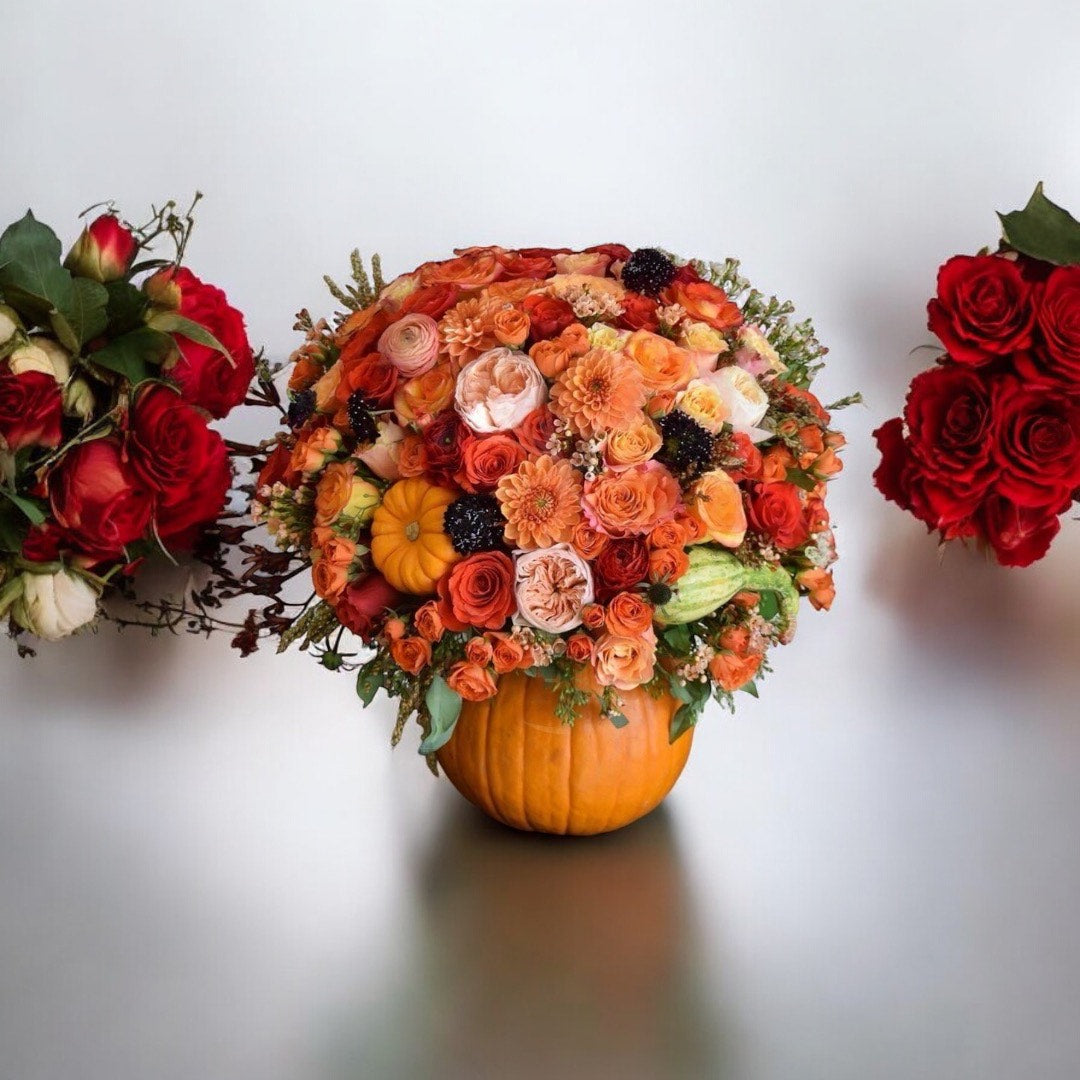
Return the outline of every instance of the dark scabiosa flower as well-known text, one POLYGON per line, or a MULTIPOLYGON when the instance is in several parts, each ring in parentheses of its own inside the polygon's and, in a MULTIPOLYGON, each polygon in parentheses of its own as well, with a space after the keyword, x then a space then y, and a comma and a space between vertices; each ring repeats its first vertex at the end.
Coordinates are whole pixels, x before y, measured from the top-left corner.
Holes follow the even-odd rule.
POLYGON ((677 269, 665 254, 654 248, 641 248, 634 251, 623 267, 621 278, 622 282, 627 288, 646 296, 654 298, 675 279, 677 269))
POLYGON ((689 482, 711 467, 716 441, 716 437, 685 413, 675 410, 659 420, 663 442, 662 446, 656 457, 680 477, 689 482))
POLYGON ((465 494, 449 505, 444 512, 443 527, 455 550, 462 555, 502 548, 505 522, 497 498, 491 494, 465 494))
POLYGON ((378 430, 376 422, 372 414, 372 403, 361 392, 357 391, 350 395, 347 405, 347 412, 350 425, 359 445, 368 445, 374 443, 378 437, 378 430))
POLYGON ((288 406, 287 421, 290 427, 295 430, 303 425, 311 416, 315 409, 316 399, 314 390, 306 389, 296 394, 288 406))

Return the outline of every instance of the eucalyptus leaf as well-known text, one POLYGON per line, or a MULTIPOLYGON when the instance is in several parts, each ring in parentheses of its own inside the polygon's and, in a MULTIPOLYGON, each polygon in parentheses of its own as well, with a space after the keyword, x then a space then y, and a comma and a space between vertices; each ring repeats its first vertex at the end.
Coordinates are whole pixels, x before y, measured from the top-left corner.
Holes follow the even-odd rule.
POLYGON ((1040 181, 1024 209, 998 215, 1002 223, 1004 239, 1009 246, 1028 256, 1058 265, 1080 265, 1080 223, 1067 211, 1050 200, 1043 194, 1043 185, 1040 181))
POLYGON ((448 741, 452 734, 462 708, 462 698, 452 690, 442 676, 435 675, 425 696, 425 703, 430 716, 431 724, 430 731, 421 743, 419 752, 425 755, 434 753, 448 741))
POLYGON ((92 353, 86 358, 90 363, 122 375, 134 386, 147 379, 155 376, 157 368, 168 358, 175 348, 175 344, 171 337, 152 328, 144 326, 120 336, 104 347, 92 353))
POLYGON ((377 672, 366 668, 361 668, 357 675, 356 692, 364 707, 370 706, 381 686, 381 681, 377 672))
POLYGON ((150 327, 166 333, 176 334, 221 353, 235 366, 235 361, 229 352, 210 331, 201 325, 173 311, 161 311, 154 314, 147 322, 150 327))
POLYGON ((73 288, 71 302, 67 307, 59 307, 50 315, 50 324, 61 344, 73 353, 78 353, 84 344, 104 331, 108 322, 106 310, 109 295, 103 285, 87 278, 75 277, 72 282, 73 288))

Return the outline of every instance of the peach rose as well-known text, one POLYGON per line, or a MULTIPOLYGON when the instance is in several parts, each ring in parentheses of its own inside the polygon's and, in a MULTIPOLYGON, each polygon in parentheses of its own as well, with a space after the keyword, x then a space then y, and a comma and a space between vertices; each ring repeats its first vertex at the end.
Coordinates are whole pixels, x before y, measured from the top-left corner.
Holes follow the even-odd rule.
POLYGON ((399 385, 395 391, 393 402, 395 412, 401 424, 413 424, 421 428, 427 426, 435 415, 449 407, 453 398, 455 382, 455 377, 449 364, 439 364, 423 374, 399 385))
POLYGON ((611 260, 610 256, 595 252, 582 252, 566 254, 554 254, 553 259, 557 272, 561 274, 576 274, 603 277, 611 260))
POLYGON ((593 641, 587 634, 579 632, 571 635, 567 640, 566 654, 570 659, 580 663, 586 663, 591 659, 593 648, 593 641))
POLYGON ((663 292, 662 299, 667 304, 677 304, 683 308, 691 320, 705 323, 718 330, 724 331, 740 326, 743 320, 741 312, 737 305, 731 301, 723 290, 707 282, 682 282, 676 281, 663 292))
POLYGON ((618 470, 644 463, 654 457, 662 445, 662 437, 655 423, 642 413, 640 419, 629 427, 607 434, 604 445, 604 459, 609 468, 618 470))
POLYGON ((399 480, 400 474, 398 464, 402 442, 405 436, 405 430, 394 422, 382 420, 377 423, 378 435, 376 441, 369 447, 359 452, 356 456, 379 478, 390 481, 399 480))
POLYGON ((439 641, 443 635, 445 627, 439 614, 437 601, 431 599, 419 607, 414 614, 413 623, 418 633, 427 640, 433 643, 439 641))
POLYGON ((759 655, 739 656, 733 653, 718 653, 709 661, 709 671, 711 676, 724 691, 733 692, 750 682, 759 670, 763 658, 759 655))
POLYGON ((624 351, 632 358, 642 374, 647 390, 651 393, 684 389, 696 373, 689 353, 663 336, 644 330, 637 330, 624 343, 624 351))
POLYGON ((290 458, 290 469, 309 476, 319 471, 341 450, 343 438, 340 432, 331 427, 321 427, 309 433, 298 440, 290 458))
POLYGON ((559 338, 541 340, 534 344, 528 352, 541 373, 548 379, 553 380, 568 367, 571 357, 569 352, 558 339, 559 338))
POLYGON ((719 434, 729 414, 728 407, 717 387, 701 379, 694 379, 677 399, 677 408, 712 434, 719 434))
POLYGON ((594 529, 583 520, 575 527, 571 542, 575 549, 587 560, 592 561, 597 558, 609 539, 607 535, 594 529))
POLYGON ((501 300, 514 304, 519 302, 531 293, 540 289, 544 286, 544 281, 533 278, 522 278, 518 277, 510 280, 502 279, 490 285, 485 291, 485 296, 493 300, 501 300))
POLYGON ((595 630, 599 629, 605 626, 606 615, 604 607, 600 604, 596 603, 592 603, 584 606, 582 610, 582 622, 588 629, 595 630))
POLYGON ((388 326, 380 336, 377 349, 405 378, 415 378, 430 370, 436 363, 440 342, 438 324, 429 315, 421 313, 410 313, 388 326))
POLYGON ((418 675, 422 669, 430 664, 432 652, 431 643, 421 637, 401 637, 390 644, 390 653, 395 663, 404 670, 413 675, 418 675))
POLYGON ((547 384, 533 361, 522 353, 501 346, 482 354, 464 367, 458 377, 454 400, 458 413, 471 429, 480 434, 512 430, 522 422, 527 415, 546 401, 548 394, 547 384))
POLYGON ((390 313, 396 312, 408 296, 416 292, 420 287, 419 274, 403 274, 396 278, 384 287, 379 296, 379 303, 383 310, 390 313))
POLYGON ((333 414, 337 409, 339 404, 337 395, 344 371, 339 361, 323 373, 312 386, 315 395, 316 411, 323 414, 333 414))
POLYGON ((519 615, 529 624, 555 634, 563 633, 581 624, 581 607, 594 601, 594 589, 591 571, 586 563, 569 544, 563 543, 554 546, 520 554, 515 558, 515 595, 519 615))
POLYGON ((761 480, 766 483, 775 483, 786 482, 788 470, 794 468, 795 461, 793 456, 786 446, 778 444, 770 448, 762 457, 762 465, 761 480))
POLYGON ((654 460, 644 464, 630 467, 620 472, 607 472, 585 483, 582 504, 588 523, 594 528, 611 536, 621 537, 648 533, 659 523, 674 516, 680 504, 680 490, 678 482, 663 465, 654 460))
POLYGON ((739 487, 724 470, 716 469, 705 473, 693 484, 690 493, 689 505, 692 513, 701 523, 705 534, 704 538, 731 548, 738 547, 744 539, 747 523, 742 493, 739 487))
POLYGON ((813 568, 799 572, 796 577, 797 584, 807 591, 811 605, 817 610, 829 610, 835 597, 835 588, 831 571, 819 568, 813 568))
POLYGON ((495 336, 502 345, 510 347, 520 347, 528 337, 530 329, 530 319, 522 310, 511 306, 497 310, 492 319, 492 326, 495 336))
POLYGON ((497 684, 492 674, 487 668, 468 661, 459 661, 452 666, 447 677, 448 686, 467 701, 479 701, 488 699, 496 694, 497 684))
POLYGON ((439 284, 454 284, 463 289, 477 289, 493 282, 502 274, 502 266, 498 258, 498 248, 477 248, 460 254, 457 258, 440 262, 426 264, 420 271, 421 281, 424 286, 439 284))
POLYGON ((689 557, 682 547, 668 547, 666 548, 655 548, 649 551, 649 576, 651 581, 661 581, 669 584, 675 582, 684 575, 689 568, 689 557))
POLYGON ((475 636, 470 638, 466 644, 465 653, 467 660, 482 667, 486 667, 491 663, 493 656, 493 649, 491 644, 484 636, 475 636))
POLYGON ((315 509, 315 525, 331 525, 341 517, 363 525, 370 520, 381 500, 380 492, 373 484, 355 476, 355 467, 350 463, 335 463, 329 465, 321 476, 316 490, 315 509))
POLYGON ((608 632, 616 636, 633 637, 647 633, 653 625, 653 607, 639 594, 625 591, 617 593, 609 602, 605 614, 605 622, 608 632))
POLYGON ((492 647, 492 663, 496 674, 504 674, 510 671, 531 666, 532 659, 531 654, 513 634, 502 632, 492 632, 484 635, 492 647))
POLYGON ((592 658, 593 672, 600 686, 613 686, 619 690, 631 690, 651 680, 654 674, 655 654, 655 633, 650 629, 648 634, 631 637, 609 634, 603 635, 595 644, 592 658))

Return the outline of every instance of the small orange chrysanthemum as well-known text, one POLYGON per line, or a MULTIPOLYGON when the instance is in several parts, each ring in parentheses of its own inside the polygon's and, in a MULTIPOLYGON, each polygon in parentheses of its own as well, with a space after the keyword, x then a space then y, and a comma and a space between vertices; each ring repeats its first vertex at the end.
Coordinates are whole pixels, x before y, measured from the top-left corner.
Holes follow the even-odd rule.
POLYGON ((515 472, 503 477, 498 484, 496 492, 506 522, 505 539, 523 549, 543 548, 570 541, 581 518, 582 477, 567 460, 544 455, 533 462, 524 460, 515 472))
POLYGON ((645 401, 645 389, 641 372, 633 362, 622 353, 599 349, 593 349, 573 359, 556 380, 551 397, 553 411, 581 434, 598 434, 618 430, 640 419, 640 413, 645 401))
POLYGON ((493 319, 495 308, 490 302, 475 296, 460 302, 444 314, 439 323, 439 331, 443 350, 459 368, 499 343, 494 334, 493 319))

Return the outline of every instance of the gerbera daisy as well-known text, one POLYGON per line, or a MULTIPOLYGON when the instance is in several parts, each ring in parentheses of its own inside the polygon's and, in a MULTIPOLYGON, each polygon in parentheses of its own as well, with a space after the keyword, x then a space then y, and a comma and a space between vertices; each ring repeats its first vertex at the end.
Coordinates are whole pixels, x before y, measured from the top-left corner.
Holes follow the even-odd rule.
POLYGON ((499 343, 494 334, 493 319, 496 308, 492 303, 477 296, 460 302, 444 314, 439 323, 439 330, 442 347, 457 367, 462 366, 499 343))
POLYGON ((601 434, 620 429, 638 420, 645 401, 645 390, 642 375, 636 364, 622 353, 593 348, 583 355, 573 359, 557 379, 553 388, 551 400, 553 412, 581 434, 601 434))
POLYGON ((505 529, 505 540, 523 549, 545 548, 570 541, 581 518, 582 477, 567 460, 544 455, 533 462, 524 460, 515 472, 503 477, 498 483, 496 494, 507 523, 505 529))

